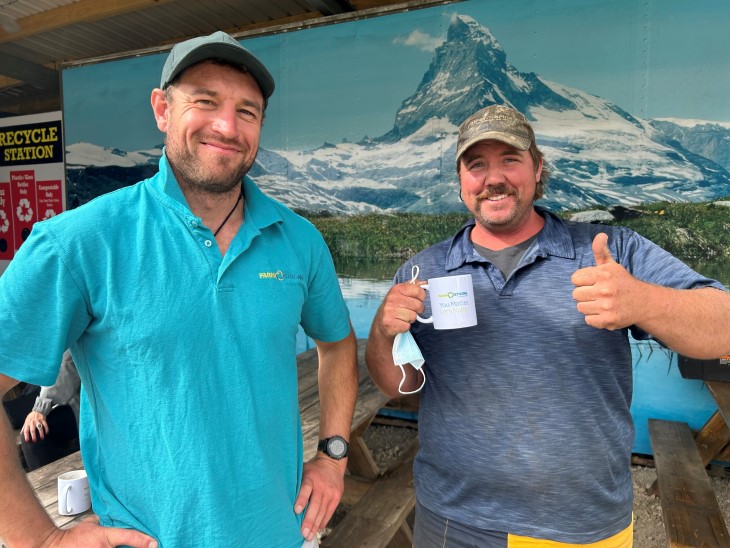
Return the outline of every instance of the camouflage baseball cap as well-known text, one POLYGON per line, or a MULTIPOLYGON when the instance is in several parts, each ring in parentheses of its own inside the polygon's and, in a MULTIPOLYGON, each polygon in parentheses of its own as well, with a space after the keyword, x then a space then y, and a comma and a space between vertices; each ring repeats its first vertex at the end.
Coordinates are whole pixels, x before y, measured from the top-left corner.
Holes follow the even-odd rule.
POLYGON ((491 139, 500 141, 515 147, 520 150, 527 151, 535 140, 534 132, 526 117, 517 111, 504 105, 491 105, 482 109, 465 120, 459 127, 456 155, 457 171, 460 159, 464 152, 473 145, 478 142, 491 139))

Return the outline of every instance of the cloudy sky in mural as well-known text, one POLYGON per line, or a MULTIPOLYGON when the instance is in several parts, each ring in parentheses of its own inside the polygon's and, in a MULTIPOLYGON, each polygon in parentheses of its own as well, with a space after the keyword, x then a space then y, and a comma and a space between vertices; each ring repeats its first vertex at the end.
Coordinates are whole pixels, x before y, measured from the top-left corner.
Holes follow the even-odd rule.
MULTIPOLYGON (((544 78, 600 96, 640 118, 669 117, 730 122, 730 72, 727 68, 726 23, 730 18, 730 4, 722 0, 693 1, 565 0, 552 2, 496 0, 486 1, 472 0, 435 8, 247 40, 243 43, 263 60, 277 80, 277 90, 269 106, 261 146, 271 149, 308 149, 326 142, 358 141, 365 136, 378 137, 391 129, 400 104, 413 93, 426 72, 454 14, 470 15, 490 30, 505 51, 509 62, 521 72, 533 72, 544 78)), ((63 81, 65 119, 67 143, 87 142, 128 150, 139 150, 161 144, 162 136, 155 127, 148 101, 151 88, 157 85, 165 54, 65 69, 63 81)))

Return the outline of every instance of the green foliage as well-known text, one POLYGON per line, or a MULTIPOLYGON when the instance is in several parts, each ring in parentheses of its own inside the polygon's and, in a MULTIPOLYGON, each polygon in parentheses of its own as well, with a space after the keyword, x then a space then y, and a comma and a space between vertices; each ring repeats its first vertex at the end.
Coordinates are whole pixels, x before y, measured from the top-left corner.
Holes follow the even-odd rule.
MULTIPOLYGON (((730 208, 709 203, 690 203, 658 202, 631 208, 640 213, 634 218, 620 219, 609 224, 625 226, 634 230, 679 258, 697 260, 730 257, 730 208)), ((573 212, 566 212, 561 215, 567 218, 573 212)))
POLYGON ((403 213, 389 214, 374 214, 346 216, 309 215, 308 219, 315 225, 322 234, 333 255, 337 257, 367 258, 374 259, 406 259, 423 249, 455 234, 470 216, 467 212, 434 215, 430 214, 403 213))
MULTIPOLYGON (((404 260, 430 245, 453 236, 470 217, 468 212, 461 213, 435 214, 400 213, 392 214, 373 214, 349 216, 334 216, 330 214, 308 214, 307 218, 319 229, 335 258, 340 257, 391 260, 395 259, 404 260)), ((624 218, 613 223, 631 228, 682 259, 704 260, 730 257, 730 208, 709 203, 681 203, 659 202, 631 208, 636 218, 624 218)), ((569 218, 574 211, 560 213, 565 218, 569 218)))

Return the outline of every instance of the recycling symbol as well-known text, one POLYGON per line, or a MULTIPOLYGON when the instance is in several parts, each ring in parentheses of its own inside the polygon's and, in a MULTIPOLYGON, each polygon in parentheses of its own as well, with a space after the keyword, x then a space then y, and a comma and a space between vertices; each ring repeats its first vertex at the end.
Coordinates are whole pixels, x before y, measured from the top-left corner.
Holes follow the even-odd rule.
POLYGON ((23 198, 18 202, 18 206, 16 210, 17 216, 20 221, 30 221, 33 215, 33 211, 27 198, 23 198), (27 212, 24 214, 24 210, 27 212))
POLYGON ((44 220, 50 219, 50 218, 55 216, 56 214, 56 212, 52 209, 48 208, 45 212, 43 219, 44 220))
POLYGON ((8 231, 9 227, 9 222, 7 218, 7 216, 4 210, 0 210, 0 233, 4 233, 8 231))

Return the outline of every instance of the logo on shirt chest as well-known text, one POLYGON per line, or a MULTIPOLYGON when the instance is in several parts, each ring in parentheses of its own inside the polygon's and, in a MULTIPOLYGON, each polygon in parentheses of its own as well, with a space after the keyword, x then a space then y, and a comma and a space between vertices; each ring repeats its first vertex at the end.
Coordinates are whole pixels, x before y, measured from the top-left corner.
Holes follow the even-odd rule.
POLYGON ((302 274, 288 273, 281 270, 275 270, 277 271, 263 272, 259 272, 259 279, 266 279, 280 281, 293 280, 300 281, 304 280, 304 276, 302 274))

